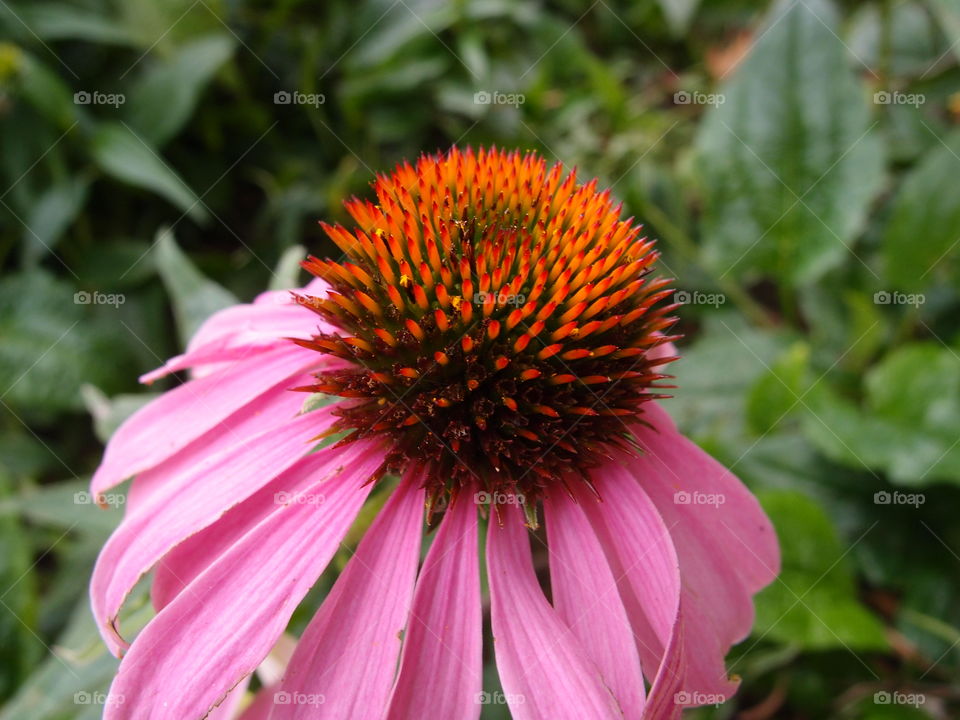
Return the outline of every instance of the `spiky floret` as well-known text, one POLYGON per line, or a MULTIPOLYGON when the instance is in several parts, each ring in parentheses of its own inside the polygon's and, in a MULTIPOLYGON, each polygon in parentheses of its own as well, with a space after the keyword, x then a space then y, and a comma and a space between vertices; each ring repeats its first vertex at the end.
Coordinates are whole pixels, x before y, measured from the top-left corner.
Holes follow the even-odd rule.
POLYGON ((607 191, 598 192, 596 179, 584 185, 533 153, 453 149, 446 154, 421 157, 415 166, 405 163, 373 183, 377 204, 354 198, 345 205, 359 227, 322 226, 348 259, 338 262, 310 257, 303 266, 333 287, 327 298, 303 297, 298 299, 340 330, 297 341, 300 345, 350 361, 343 369, 318 373, 315 384, 297 389, 350 397, 331 432, 353 430, 346 441, 380 434, 390 441, 382 472, 397 472, 414 463, 426 471, 431 506, 466 487, 500 497, 520 495, 530 510, 546 490, 580 480, 590 485, 589 470, 605 456, 605 447, 626 442, 626 422, 642 417, 642 402, 658 397, 664 378, 648 351, 668 340, 674 306, 660 303, 671 294, 667 280, 649 277, 658 254, 631 219, 622 220, 607 191))

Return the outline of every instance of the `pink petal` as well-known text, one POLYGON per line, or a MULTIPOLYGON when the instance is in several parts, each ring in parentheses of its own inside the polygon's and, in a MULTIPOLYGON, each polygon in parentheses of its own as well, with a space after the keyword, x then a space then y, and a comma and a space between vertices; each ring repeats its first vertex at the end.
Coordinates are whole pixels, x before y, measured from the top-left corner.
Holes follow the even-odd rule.
MULTIPOLYGON (((310 438, 314 436, 328 409, 324 408, 301 416, 285 424, 270 428, 244 445, 211 455, 186 472, 157 488, 127 516, 105 545, 98 558, 91 582, 91 603, 108 647, 118 653, 123 644, 114 622, 126 596, 142 576, 173 547, 184 539, 210 525, 228 509, 240 502, 291 466, 311 449, 310 438)), ((330 448, 321 452, 334 468, 365 446, 359 446, 346 453, 330 448)))
POLYGON ((715 541, 720 541, 718 547, 730 562, 731 568, 752 592, 760 590, 774 580, 780 571, 780 554, 775 530, 755 497, 734 474, 677 431, 672 419, 658 404, 652 402, 645 405, 645 415, 655 430, 639 425, 633 426, 634 434, 648 453, 631 467, 644 483, 645 470, 658 469, 655 478, 658 497, 670 495, 670 503, 656 503, 680 510, 715 541), (692 505, 682 506, 673 502, 673 494, 679 491, 722 494, 725 500, 716 513, 714 506, 692 505))
POLYGON ((238 715, 244 699, 249 683, 250 677, 247 676, 235 687, 230 691, 227 695, 205 720, 234 720, 238 715))
POLYGON ((164 394, 131 416, 116 432, 107 445, 102 463, 92 478, 92 493, 99 494, 127 478, 158 464, 225 420, 266 391, 317 362, 317 354, 291 344, 290 346, 271 351, 206 377, 188 382, 164 394))
POLYGON ((365 479, 383 461, 378 452, 370 452, 349 465, 349 470, 330 476, 326 473, 304 485, 300 498, 281 506, 250 531, 146 626, 125 655, 111 689, 111 698, 124 698, 122 703, 108 701, 104 720, 199 720, 263 660, 284 629, 297 605, 333 556, 369 492, 365 479), (322 503, 309 502, 313 497, 323 497, 322 503))
POLYGON ((669 531, 658 511, 632 475, 613 462, 597 470, 596 487, 603 499, 599 502, 584 490, 579 491, 579 499, 600 541, 621 590, 621 595, 635 634, 645 675, 654 678, 673 633, 680 605, 680 576, 678 562, 669 531))
POLYGON ((309 381, 311 375, 297 375, 264 393, 200 437, 156 466, 145 471, 134 478, 127 495, 126 510, 128 515, 136 513, 140 505, 147 503, 153 494, 170 484, 182 482, 182 478, 194 473, 196 466, 209 461, 213 457, 245 446, 271 428, 280 426, 296 418, 303 408, 304 394, 288 390, 288 385, 295 386, 309 381))
POLYGON ((293 495, 305 478, 313 477, 332 462, 326 453, 318 452, 300 459, 292 467, 242 502, 231 508, 212 524, 182 541, 166 554, 155 566, 151 594, 154 606, 158 611, 167 605, 202 572, 234 544, 241 539, 246 532, 275 510, 277 501, 293 495))
POLYGON ((277 691, 277 686, 262 687, 256 694, 253 701, 245 710, 238 720, 269 720, 274 706, 274 698, 277 691))
POLYGON ((680 720, 684 706, 683 686, 685 677, 685 666, 687 658, 684 634, 683 609, 682 600, 673 634, 668 644, 662 661, 652 682, 642 720, 680 720))
POLYGON ((373 720, 382 716, 392 686, 400 650, 402 633, 408 617, 419 560, 423 521, 424 491, 407 479, 393 494, 363 538, 356 552, 299 641, 281 684, 272 717, 278 720, 304 720, 318 716, 359 720, 373 720), (285 692, 290 703, 280 704, 285 692))
POLYGON ((577 638, 599 670, 604 683, 616 697, 625 718, 640 720, 645 701, 643 677, 635 639, 614 577, 599 542, 582 509, 566 496, 554 496, 545 501, 553 605, 560 617, 577 638))
POLYGON ((425 560, 418 579, 409 623, 405 633, 399 674, 385 720, 419 720, 427 717, 467 719, 479 717, 482 706, 476 700, 482 688, 482 617, 477 540, 478 508, 465 493, 447 511, 425 560))
POLYGON ((603 685, 597 669, 588 658, 584 649, 546 600, 538 583, 532 562, 528 537, 519 512, 507 512, 502 528, 491 518, 487 539, 487 560, 491 602, 491 614, 497 666, 507 702, 514 720, 569 720, 621 718, 614 698, 603 685))
POLYGON ((651 403, 647 407, 649 419, 659 431, 637 426, 635 433, 645 452, 639 459, 626 461, 638 484, 642 486, 670 528, 680 563, 683 583, 687 641, 699 650, 689 655, 685 692, 729 696, 736 691, 736 683, 728 680, 724 659, 730 647, 748 635, 754 620, 752 594, 775 577, 779 567, 779 553, 773 528, 755 499, 736 477, 675 430, 663 410, 651 403))

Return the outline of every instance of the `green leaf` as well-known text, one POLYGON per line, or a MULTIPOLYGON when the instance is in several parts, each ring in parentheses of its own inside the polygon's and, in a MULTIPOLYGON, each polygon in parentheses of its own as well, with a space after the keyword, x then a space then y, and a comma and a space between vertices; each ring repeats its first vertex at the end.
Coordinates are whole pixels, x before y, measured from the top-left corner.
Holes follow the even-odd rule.
POLYGON ((235 45, 231 37, 224 34, 215 34, 195 40, 178 48, 172 57, 164 59, 148 69, 134 84, 124 107, 128 123, 147 142, 160 148, 180 130, 192 114, 202 92, 217 71, 231 56, 235 45))
MULTIPOLYGON (((932 0, 932 6, 939 20, 945 35, 949 38, 955 38, 960 36, 960 0, 932 0)), ((959 59, 960 57, 960 44, 953 42, 950 47, 959 59)))
POLYGON ((761 435, 771 432, 788 416, 801 406, 809 375, 810 347, 805 343, 796 343, 779 358, 770 369, 750 390, 747 397, 747 419, 752 431, 761 435))
POLYGON ((26 227, 23 234, 23 254, 26 265, 34 265, 53 249, 67 228, 83 208, 88 194, 89 182, 85 176, 73 176, 53 184, 36 199, 26 219, 26 227))
POLYGON ((94 135, 92 142, 92 152, 95 161, 104 172, 121 181, 157 193, 181 209, 195 221, 202 222, 208 217, 200 199, 194 193, 147 142, 122 125, 109 124, 101 127, 94 135))
POLYGON ((47 41, 66 40, 77 40, 102 44, 133 45, 135 41, 123 25, 117 23, 110 18, 83 7, 64 3, 39 3, 33 2, 17 10, 25 25, 40 38, 47 41))
POLYGON ((703 230, 705 256, 721 272, 770 274, 791 285, 812 281, 842 261, 864 222, 868 204, 882 183, 883 155, 879 140, 871 131, 866 94, 850 66, 833 7, 825 0, 797 3, 780 0, 757 35, 758 42, 720 91, 724 102, 709 109, 695 143, 705 199, 703 230))
MULTIPOLYGON (((109 654, 100 637, 86 601, 76 604, 67 629, 53 646, 53 651, 20 688, 17 694, 0 713, 0 720, 20 720, 27 717, 33 720, 98 720, 104 713, 104 702, 110 683, 116 672, 119 661, 109 654)), ((139 604, 139 610, 123 625, 128 634, 143 626, 152 613, 149 603, 144 603, 144 590, 139 585, 127 602, 130 606, 139 604)))
MULTIPOLYGON (((3 610, 0 614, 0 656, 5 671, 0 672, 0 701, 10 696, 17 686, 26 676, 43 649, 33 636, 36 631, 37 617, 36 577, 32 572, 32 553, 26 532, 19 517, 6 513, 0 513, 0 547, 4 548, 0 556, 0 585, 3 589, 3 610)), ((12 490, 9 479, 4 472, 0 472, 0 505, 4 502, 12 490)))
POLYGON ((24 53, 21 56, 21 70, 19 86, 20 92, 35 109, 47 120, 62 132, 67 130, 78 120, 78 110, 71 91, 58 74, 31 55, 24 53))
POLYGON ((910 485, 923 485, 939 480, 960 481, 960 446, 956 443, 960 434, 960 358, 950 349, 931 343, 914 343, 892 352, 865 376, 866 400, 863 409, 837 395, 824 384, 810 394, 810 414, 804 421, 805 434, 829 457, 852 467, 886 471, 895 483, 910 485))
POLYGON ((820 650, 837 648, 853 650, 884 649, 886 645, 882 624, 857 600, 853 578, 845 560, 847 548, 842 545, 828 516, 809 498, 798 492, 769 491, 760 494, 760 500, 781 538, 782 570, 779 577, 756 597, 757 618, 754 630, 756 634, 790 645, 798 645, 806 650, 820 650))
POLYGON ((883 237, 883 254, 886 279, 895 287, 907 290, 919 290, 930 285, 941 269, 951 264, 956 267, 954 250, 960 245, 960 197, 957 193, 943 191, 955 183, 960 167, 960 131, 952 133, 944 142, 937 142, 905 179, 894 201, 890 219, 883 237))
POLYGON ((119 523, 125 503, 125 492, 118 490, 105 493, 99 498, 93 498, 89 492, 89 482, 85 479, 75 479, 26 489, 0 501, 0 515, 12 514, 28 519, 34 523, 51 526, 61 531, 73 531, 82 532, 104 540, 119 523), (106 504, 106 508, 98 506, 97 499, 106 504))
POLYGON ((167 229, 163 229, 158 232, 155 251, 157 268, 171 298, 181 341, 184 347, 205 319, 217 311, 238 304, 239 300, 231 293, 218 284, 202 275, 185 254, 178 247, 171 231, 167 229))
POLYGON ((270 290, 282 290, 299 288, 303 285, 300 279, 301 271, 300 263, 306 256, 306 251, 304 247, 299 245, 295 245, 286 249, 280 259, 269 285, 270 290))
POLYGON ((116 348, 117 320, 115 307, 89 304, 90 293, 75 293, 72 287, 41 270, 5 277, 0 284, 0 387, 5 388, 3 401, 33 413, 80 407, 79 388, 84 381, 108 387, 116 385, 119 364, 128 358, 124 348, 116 348))

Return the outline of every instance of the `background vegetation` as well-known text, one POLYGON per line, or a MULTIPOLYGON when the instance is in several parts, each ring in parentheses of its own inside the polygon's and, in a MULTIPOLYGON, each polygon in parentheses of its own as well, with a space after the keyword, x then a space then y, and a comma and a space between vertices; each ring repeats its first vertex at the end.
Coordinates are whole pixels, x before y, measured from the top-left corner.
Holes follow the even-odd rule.
MULTIPOLYGON (((99 511, 81 494, 112 427, 146 397, 135 378, 176 352, 199 321, 220 306, 298 281, 297 258, 333 251, 315 221, 344 219, 343 198, 368 192, 372 172, 453 143, 532 148, 602 180, 661 243, 663 272, 679 278, 684 359, 674 366, 680 388, 667 406, 687 432, 759 492, 785 548, 782 578, 759 596, 755 634, 732 652, 731 665, 744 684, 734 701, 690 714, 713 718, 957 718, 960 698, 960 311, 960 4, 957 0, 787 1, 771 5, 740 0, 432 1, 74 0, 3 0, 0 4, 0 541, 0 694, 2 719, 98 718, 103 708, 83 697, 106 687, 116 663, 102 649, 90 619, 84 590, 96 551, 123 511, 99 511)), ((488 706, 484 717, 505 717, 504 707, 488 706)), ((324 576, 314 604, 334 578, 324 576)))

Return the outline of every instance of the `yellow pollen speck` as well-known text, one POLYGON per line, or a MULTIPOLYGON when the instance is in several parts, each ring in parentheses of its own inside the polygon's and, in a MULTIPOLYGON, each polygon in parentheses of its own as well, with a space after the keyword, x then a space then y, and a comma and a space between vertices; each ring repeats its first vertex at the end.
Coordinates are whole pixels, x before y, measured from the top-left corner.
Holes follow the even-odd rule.
POLYGON ((410 278, 406 275, 402 273, 399 279, 399 283, 401 287, 407 287, 407 286, 410 282, 410 278))
POLYGON ((380 228, 378 228, 374 230, 374 234, 377 236, 382 238, 385 234, 384 230, 380 228))
POLYGON ((459 310, 460 306, 462 302, 462 298, 457 295, 450 297, 452 307, 453 305, 454 310, 459 310))

